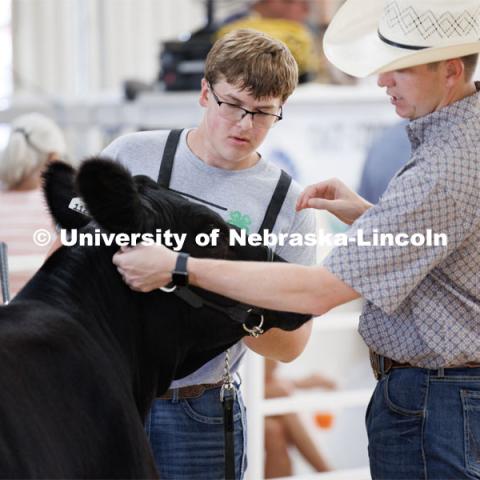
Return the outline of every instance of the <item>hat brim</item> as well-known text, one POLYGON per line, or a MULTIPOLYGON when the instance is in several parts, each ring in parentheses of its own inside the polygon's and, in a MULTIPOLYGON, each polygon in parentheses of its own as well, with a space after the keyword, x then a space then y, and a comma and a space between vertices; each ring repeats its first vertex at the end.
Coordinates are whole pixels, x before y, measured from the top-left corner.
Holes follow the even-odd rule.
POLYGON ((378 21, 383 11, 384 1, 378 0, 347 0, 334 17, 325 34, 323 46, 325 55, 331 63, 344 72, 353 76, 362 78, 377 73, 385 72, 464 56, 480 52, 480 41, 472 42, 415 50, 393 47, 381 41, 378 35, 378 21))

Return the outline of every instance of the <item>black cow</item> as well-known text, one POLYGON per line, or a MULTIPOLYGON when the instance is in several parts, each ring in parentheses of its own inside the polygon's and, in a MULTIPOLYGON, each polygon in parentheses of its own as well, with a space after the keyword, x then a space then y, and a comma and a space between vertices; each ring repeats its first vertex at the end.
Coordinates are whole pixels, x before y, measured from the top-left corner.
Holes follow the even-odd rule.
MULTIPOLYGON (((158 291, 146 294, 132 292, 122 281, 111 261, 115 247, 61 247, 46 263, 10 304, 0 308, 0 478, 156 478, 157 474, 143 428, 143 419, 156 392, 165 391, 173 379, 186 376, 247 334, 240 323, 209 307, 195 309, 175 295, 158 291)), ((185 250, 194 255, 236 259, 265 260, 267 251, 262 247, 230 247, 227 242, 228 226, 217 214, 170 191, 163 189, 145 176, 132 177, 125 169, 107 160, 93 159, 84 163, 77 176, 70 167, 60 163, 51 165, 44 178, 47 201, 55 220, 65 228, 81 228, 85 232, 100 227, 110 232, 154 232, 159 229, 190 233, 185 250), (218 227, 223 234, 218 248, 198 248, 191 235, 218 227), (88 223, 90 219, 68 208, 70 198, 80 194, 96 224, 88 223)), ((310 317, 301 315, 266 312, 264 328, 296 329, 310 317)), ((233 302, 211 295, 209 299, 229 306, 233 302)))

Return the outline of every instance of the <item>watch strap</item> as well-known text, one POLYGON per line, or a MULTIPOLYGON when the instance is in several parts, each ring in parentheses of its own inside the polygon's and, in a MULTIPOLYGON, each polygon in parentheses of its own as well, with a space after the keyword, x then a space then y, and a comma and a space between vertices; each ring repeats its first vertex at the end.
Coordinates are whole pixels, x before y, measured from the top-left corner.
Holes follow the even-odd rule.
POLYGON ((172 282, 174 285, 183 287, 188 285, 188 280, 187 261, 189 257, 189 254, 180 252, 177 257, 176 264, 174 269, 172 273, 172 282))

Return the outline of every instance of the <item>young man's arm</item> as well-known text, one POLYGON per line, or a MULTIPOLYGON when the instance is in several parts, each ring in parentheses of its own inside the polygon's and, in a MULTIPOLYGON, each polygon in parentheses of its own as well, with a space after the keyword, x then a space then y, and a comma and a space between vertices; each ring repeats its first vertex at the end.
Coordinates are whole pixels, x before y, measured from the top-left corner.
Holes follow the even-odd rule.
MULTIPOLYGON (((287 331, 275 328, 256 338, 248 336, 243 338, 243 343, 251 350, 265 357, 284 362, 288 362, 292 361, 302 353, 306 346, 310 337, 313 322, 309 321, 296 330, 291 331, 287 331)), ((276 253, 285 260, 291 263, 305 265, 312 265, 316 263, 316 246, 300 245, 294 246, 288 245, 279 246, 276 253)), ((288 231, 292 233, 296 233, 304 236, 308 234, 316 234, 317 230, 317 225, 315 213, 311 210, 301 212, 297 212, 294 216, 288 231)), ((285 215, 293 207, 295 199, 298 195, 298 188, 295 184, 285 200, 284 207, 285 212, 280 212, 279 216, 285 215)))
POLYGON ((308 342, 312 328, 312 319, 294 331, 286 331, 276 328, 272 328, 262 335, 256 338, 249 336, 243 339, 244 344, 251 350, 265 357, 282 362, 290 362, 297 358, 302 353, 308 342))

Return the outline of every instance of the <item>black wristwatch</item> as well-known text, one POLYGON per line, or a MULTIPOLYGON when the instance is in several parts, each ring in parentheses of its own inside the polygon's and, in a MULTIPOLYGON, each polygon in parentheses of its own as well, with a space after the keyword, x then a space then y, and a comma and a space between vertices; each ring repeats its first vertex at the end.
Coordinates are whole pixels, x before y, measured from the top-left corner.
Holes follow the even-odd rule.
POLYGON ((177 257, 175 268, 172 272, 172 284, 180 287, 184 287, 188 285, 188 280, 187 261, 189 257, 189 254, 180 252, 177 257))

